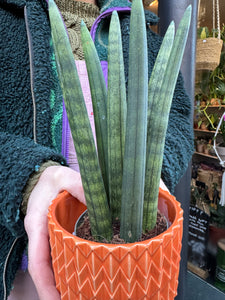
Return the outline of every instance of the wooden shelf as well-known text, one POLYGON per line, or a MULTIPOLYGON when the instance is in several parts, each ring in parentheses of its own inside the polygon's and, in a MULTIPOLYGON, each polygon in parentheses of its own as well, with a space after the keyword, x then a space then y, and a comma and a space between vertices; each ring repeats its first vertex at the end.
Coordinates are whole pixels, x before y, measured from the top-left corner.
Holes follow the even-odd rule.
POLYGON ((199 132, 208 133, 215 134, 216 131, 210 130, 194 129, 194 131, 199 132))
POLYGON ((194 154, 195 154, 206 157, 218 160, 217 156, 210 155, 208 154, 202 153, 195 151, 194 154))
MULTIPOLYGON (((204 107, 211 108, 225 108, 225 105, 207 105, 209 106, 206 105, 204 106, 200 106, 200 108, 206 108, 204 107)), ((194 107, 197 108, 197 106, 194 107)))
POLYGON ((188 270, 189 270, 200 277, 205 280, 209 277, 209 273, 208 270, 204 270, 195 265, 188 261, 188 270))

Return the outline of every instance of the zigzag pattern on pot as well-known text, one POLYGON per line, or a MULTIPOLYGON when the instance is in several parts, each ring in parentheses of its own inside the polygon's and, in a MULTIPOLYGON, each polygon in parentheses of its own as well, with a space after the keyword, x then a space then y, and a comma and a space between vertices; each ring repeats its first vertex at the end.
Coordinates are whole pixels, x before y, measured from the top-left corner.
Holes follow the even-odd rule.
POLYGON ((178 276, 174 276, 179 268, 182 233, 182 216, 180 215, 175 226, 170 227, 167 232, 153 239, 147 241, 147 245, 142 243, 133 244, 129 251, 125 244, 109 247, 102 244, 94 243, 90 243, 71 235, 65 235, 63 231, 56 229, 54 224, 50 222, 49 227, 51 239, 52 256, 56 257, 53 262, 53 266, 58 290, 60 291, 62 300, 77 299, 119 300, 126 299, 139 300, 143 299, 172 300, 177 294, 178 276))

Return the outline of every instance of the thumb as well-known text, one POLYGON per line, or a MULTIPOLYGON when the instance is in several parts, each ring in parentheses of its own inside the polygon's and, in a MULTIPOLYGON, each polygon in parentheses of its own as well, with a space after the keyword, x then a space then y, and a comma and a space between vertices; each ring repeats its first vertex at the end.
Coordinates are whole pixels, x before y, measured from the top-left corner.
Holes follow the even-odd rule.
MULTIPOLYGON (((47 226, 40 226, 40 223, 32 219, 32 222, 38 224, 38 226, 35 226, 35 230, 28 225, 26 226, 27 230, 28 238, 28 254, 29 260, 28 265, 28 269, 36 287, 40 300, 60 300, 60 296, 56 288, 55 283, 54 277, 52 269, 50 252, 48 231, 47 230, 47 226)), ((26 224, 28 221, 26 219, 26 224)))

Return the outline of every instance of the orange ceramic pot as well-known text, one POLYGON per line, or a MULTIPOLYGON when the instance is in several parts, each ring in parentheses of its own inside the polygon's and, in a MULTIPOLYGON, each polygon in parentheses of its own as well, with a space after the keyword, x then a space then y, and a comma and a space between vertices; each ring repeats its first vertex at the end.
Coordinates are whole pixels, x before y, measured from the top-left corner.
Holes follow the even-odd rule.
POLYGON ((50 207, 48 216, 49 220, 49 229, 52 259, 53 266, 57 288, 61 294, 61 300, 67 300, 84 299, 89 300, 93 299, 102 300, 122 300, 129 299, 136 300, 143 299, 172 300, 177 294, 179 267, 183 226, 183 212, 175 198, 167 192, 159 190, 159 209, 166 217, 170 227, 163 233, 154 238, 145 241, 127 244, 121 244, 117 245, 92 242, 76 237, 72 234, 76 220, 86 207, 66 192, 59 194, 50 207))

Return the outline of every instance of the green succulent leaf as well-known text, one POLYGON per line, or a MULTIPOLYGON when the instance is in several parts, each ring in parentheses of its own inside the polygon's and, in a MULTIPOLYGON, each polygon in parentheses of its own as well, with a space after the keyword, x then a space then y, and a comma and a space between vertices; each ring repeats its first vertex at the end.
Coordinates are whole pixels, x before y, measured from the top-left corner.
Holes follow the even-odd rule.
POLYGON ((53 0, 49 0, 49 12, 52 34, 54 48, 56 57, 57 67, 67 113, 76 151, 81 173, 82 181, 86 199, 91 226, 92 234, 93 235, 100 239, 103 238, 110 240, 112 235, 111 218, 108 202, 102 178, 93 136, 83 96, 77 71, 72 51, 66 31, 59 11, 53 0))
POLYGON ((148 82, 148 67, 146 25, 142 0, 133 0, 130 21, 129 61, 128 88, 128 100, 126 104, 126 95, 120 25, 117 12, 113 12, 110 25, 108 57, 108 92, 107 92, 98 56, 90 35, 84 23, 81 24, 81 32, 83 48, 87 67, 93 103, 96 131, 98 154, 97 153, 73 55, 62 18, 53 0, 49 0, 49 12, 58 73, 78 159, 91 225, 92 235, 110 240, 112 235, 112 219, 118 218, 121 206, 120 227, 120 236, 127 242, 137 242, 141 236, 142 230, 149 230, 155 226, 158 203, 158 194, 162 165, 164 148, 170 108, 188 34, 191 16, 191 6, 187 7, 174 39, 175 30, 173 21, 170 25, 164 38, 155 63, 149 83, 148 82), (108 204, 107 194, 110 198, 108 204))
POLYGON ((88 74, 93 106, 95 126, 97 145, 100 167, 101 167, 102 175, 105 186, 106 191, 108 196, 108 172, 107 167, 108 163, 108 159, 107 130, 107 92, 106 85, 100 62, 94 43, 86 26, 82 20, 81 25, 81 33, 82 45, 88 74))
POLYGON ((163 147, 162 145, 164 141, 165 124, 164 119, 167 118, 168 108, 164 109, 165 101, 162 97, 161 93, 165 78, 164 77, 169 60, 174 40, 175 28, 174 22, 172 22, 168 28, 163 40, 162 44, 155 63, 149 83, 148 124, 147 149, 146 160, 145 195, 143 218, 143 229, 146 230, 155 226, 157 213, 158 199, 158 191, 161 172, 161 167, 163 155, 163 147), (147 223, 149 225, 145 228, 147 223))
POLYGON ((118 15, 116 11, 114 11, 111 18, 109 33, 108 58, 108 99, 107 103, 108 131, 108 156, 109 184, 110 206, 113 220, 120 218, 121 208, 122 186, 123 161, 124 155, 125 132, 126 122, 126 92, 123 57, 121 37, 120 24, 118 15))
POLYGON ((132 5, 130 25, 129 57, 128 92, 127 115, 127 121, 125 143, 125 148, 123 174, 122 191, 121 216, 121 223, 120 234, 123 239, 128 242, 133 242, 139 240, 142 232, 143 203, 144 195, 145 168, 146 146, 147 120, 148 85, 148 69, 146 28, 145 17, 142 2, 142 0, 132 0, 132 5))
POLYGON ((173 22, 169 27, 165 36, 155 63, 149 83, 148 131, 147 144, 146 172, 145 179, 145 191, 143 223, 143 227, 144 231, 152 229, 156 223, 158 200, 158 192, 162 166, 165 139, 168 123, 170 110, 174 91, 181 64, 189 29, 191 17, 191 5, 186 10, 180 23, 173 42, 174 30, 174 26, 173 22))

